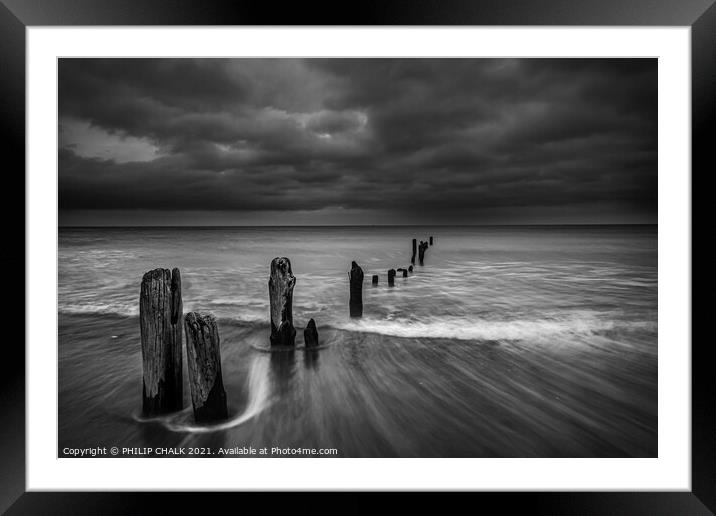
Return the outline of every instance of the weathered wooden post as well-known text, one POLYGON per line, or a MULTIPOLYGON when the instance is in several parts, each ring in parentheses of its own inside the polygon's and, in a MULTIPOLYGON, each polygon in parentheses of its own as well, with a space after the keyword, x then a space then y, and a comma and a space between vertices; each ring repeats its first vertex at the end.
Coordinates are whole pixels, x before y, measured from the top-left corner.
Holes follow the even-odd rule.
POLYGON ((317 347, 319 342, 318 339, 318 334, 315 322, 312 317, 304 330, 304 341, 306 348, 310 348, 317 347))
POLYGON ((424 256, 427 245, 425 242, 421 241, 420 243, 419 250, 419 263, 422 267, 424 264, 424 256))
POLYGON ((430 236, 429 239, 429 245, 432 246, 433 244, 433 236, 430 236))
POLYGON ((417 241, 416 239, 412 239, 412 249, 411 264, 415 264, 416 251, 417 245, 417 241))
POLYGON ((395 269, 392 269, 388 270, 388 285, 389 287, 393 287, 394 285, 394 278, 396 274, 396 273, 395 269))
POLYGON ((140 291, 140 330, 143 370, 143 412, 145 417, 179 410, 183 407, 182 356, 182 314, 181 279, 179 269, 172 270, 159 268, 148 272, 143 275, 140 291))
POLYGON ((228 415, 226 395, 222 377, 219 334, 214 316, 210 314, 200 314, 196 312, 190 312, 185 315, 184 320, 189 377, 194 416, 197 422, 206 422, 226 419, 228 415))
POLYGON ((379 280, 379 276, 377 275, 373 275, 372 278, 372 284, 373 286, 378 285, 379 280))
POLYGON ((363 308, 362 297, 362 287, 364 276, 363 270, 361 268, 355 261, 352 261, 351 270, 349 274, 350 292, 349 307, 350 317, 362 317, 363 308))
POLYGON ((277 257, 272 260, 270 270, 269 287, 271 330, 270 340, 271 345, 294 346, 296 331, 293 325, 292 312, 292 295, 296 280, 292 273, 290 260, 285 257, 277 257))
POLYGON ((408 269, 408 270, 411 274, 413 271, 413 265, 410 265, 408 269))
POLYGON ((403 278, 407 278, 408 277, 408 273, 407 269, 401 269, 402 271, 402 276, 403 278))

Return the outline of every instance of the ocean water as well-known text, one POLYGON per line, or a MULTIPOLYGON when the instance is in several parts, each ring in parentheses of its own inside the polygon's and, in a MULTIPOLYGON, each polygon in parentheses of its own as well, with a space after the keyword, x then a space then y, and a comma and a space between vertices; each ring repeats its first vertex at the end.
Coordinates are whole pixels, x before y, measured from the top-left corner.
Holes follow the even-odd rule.
POLYGON ((657 226, 498 226, 490 227, 103 228, 60 228, 58 257, 59 449, 67 447, 175 447, 333 448, 343 457, 652 457, 657 456, 657 226), (193 423, 185 359, 185 411, 150 420, 141 418, 142 373, 138 313, 140 281, 144 272, 157 267, 181 268, 184 310, 214 313, 220 329, 223 376, 229 405, 230 420, 216 426, 193 423), (311 317, 316 319, 322 350, 268 353, 255 349, 269 345, 268 277, 270 260, 277 256, 289 257, 296 280, 293 306, 298 345, 302 343, 302 329, 311 317), (365 270, 363 319, 348 318, 348 272, 353 259, 365 270), (412 238, 425 239, 435 237, 424 262, 408 278, 396 277, 394 288, 387 287, 387 269, 409 266, 412 238), (372 274, 381 276, 377 288, 370 285, 372 274))

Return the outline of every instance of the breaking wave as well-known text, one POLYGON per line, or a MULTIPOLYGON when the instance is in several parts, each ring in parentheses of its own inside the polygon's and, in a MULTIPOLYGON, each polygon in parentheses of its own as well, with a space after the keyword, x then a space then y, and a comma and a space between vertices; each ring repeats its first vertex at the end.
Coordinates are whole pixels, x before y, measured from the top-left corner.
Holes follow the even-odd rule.
POLYGON ((508 320, 472 320, 456 317, 441 317, 423 321, 404 319, 384 320, 367 318, 359 320, 352 320, 334 326, 338 329, 379 334, 397 337, 414 338, 439 338, 463 340, 515 340, 547 338, 562 335, 591 335, 610 330, 656 330, 656 321, 626 321, 622 322, 613 319, 601 318, 594 316, 575 315, 560 319, 508 320))

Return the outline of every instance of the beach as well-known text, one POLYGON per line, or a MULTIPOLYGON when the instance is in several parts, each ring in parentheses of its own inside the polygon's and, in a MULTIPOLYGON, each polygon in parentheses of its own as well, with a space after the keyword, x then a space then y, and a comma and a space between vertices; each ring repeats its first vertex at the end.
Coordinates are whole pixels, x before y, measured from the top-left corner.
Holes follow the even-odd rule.
POLYGON ((407 226, 324 227, 178 228, 59 228, 58 303, 59 449, 103 446, 142 447, 272 448, 335 449, 339 457, 655 457, 657 453, 657 226, 407 226), (156 267, 181 269, 184 310, 215 314, 220 332, 223 379, 229 407, 229 419, 213 426, 194 423, 184 357, 184 411, 148 420, 141 416, 142 369, 138 308, 141 275, 156 267), (296 351, 268 353, 269 321, 268 277, 270 260, 277 256, 289 257, 296 280, 292 316, 298 332, 296 351), (353 259, 365 270, 362 319, 348 317, 348 272, 353 259), (423 266, 387 287, 387 269, 409 266, 412 238, 425 240, 434 235, 423 266), (321 349, 303 351, 303 328, 311 317, 317 323, 321 349), (380 275, 378 286, 369 285, 372 274, 380 275))

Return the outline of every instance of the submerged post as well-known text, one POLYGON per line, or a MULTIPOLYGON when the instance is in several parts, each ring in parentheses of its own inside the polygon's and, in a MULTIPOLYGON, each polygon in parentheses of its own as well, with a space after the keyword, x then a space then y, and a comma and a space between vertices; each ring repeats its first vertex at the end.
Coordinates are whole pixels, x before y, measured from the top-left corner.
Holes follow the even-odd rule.
POLYGON ((401 269, 402 271, 402 276, 403 278, 407 278, 408 276, 408 270, 406 269, 401 269))
POLYGON ((379 276, 377 275, 373 275, 372 278, 372 284, 373 286, 378 285, 379 280, 379 276))
POLYGON ((140 333, 143 369, 143 415, 150 416, 180 410, 183 404, 182 359, 182 314, 181 279, 179 269, 172 270, 159 268, 148 272, 143 275, 140 291, 140 333))
POLYGON ((293 325, 292 312, 292 295, 296 280, 292 273, 290 261, 287 257, 277 257, 272 260, 270 268, 269 289, 271 329, 270 339, 271 345, 294 346, 296 331, 293 325))
POLYGON ((364 276, 363 270, 361 268, 355 261, 352 261, 351 270, 349 274, 350 290, 350 296, 349 305, 350 317, 362 317, 363 308, 362 297, 362 287, 364 276))
POLYGON ((396 274, 396 273, 395 269, 391 269, 389 270, 388 271, 388 286, 390 287, 394 286, 394 278, 396 274))
POLYGON ((416 251, 417 247, 417 241, 416 239, 412 239, 412 249, 411 264, 415 264, 416 251))
POLYGON ((228 415, 226 395, 223 384, 220 351, 220 339, 219 334, 214 316, 210 314, 200 314, 196 312, 189 312, 184 319, 189 378, 194 415, 196 422, 206 422, 226 419, 228 415))
POLYGON ((433 244, 433 236, 430 236, 429 239, 429 245, 432 246, 433 244))
POLYGON ((304 343, 307 349, 308 348, 318 347, 318 334, 315 322, 312 317, 304 330, 304 343))

